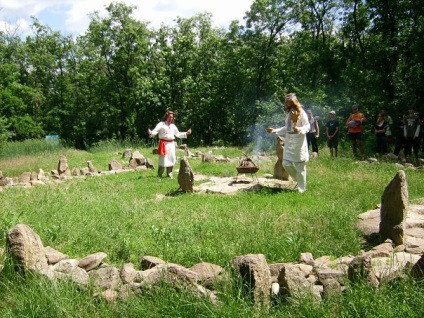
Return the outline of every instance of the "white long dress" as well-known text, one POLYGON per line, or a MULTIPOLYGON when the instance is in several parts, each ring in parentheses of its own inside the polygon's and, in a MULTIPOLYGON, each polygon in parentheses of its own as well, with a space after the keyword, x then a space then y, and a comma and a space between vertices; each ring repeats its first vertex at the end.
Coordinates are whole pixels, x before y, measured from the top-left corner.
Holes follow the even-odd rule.
POLYGON ((165 122, 162 121, 157 124, 155 128, 151 132, 151 137, 158 135, 158 138, 164 140, 165 144, 166 154, 164 155, 159 155, 158 164, 163 167, 173 167, 176 163, 177 158, 176 155, 176 149, 175 138, 187 138, 187 132, 179 132, 178 128, 172 123, 169 125, 165 122))

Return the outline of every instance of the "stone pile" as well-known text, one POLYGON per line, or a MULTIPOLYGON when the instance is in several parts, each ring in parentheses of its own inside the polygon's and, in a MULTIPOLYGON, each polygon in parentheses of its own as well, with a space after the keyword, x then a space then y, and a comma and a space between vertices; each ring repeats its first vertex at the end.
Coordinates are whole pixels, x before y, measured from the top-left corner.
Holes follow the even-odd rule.
POLYGON ((0 191, 2 191, 2 187, 20 186, 25 187, 48 184, 54 182, 59 182, 74 177, 97 176, 121 173, 123 172, 140 171, 150 169, 154 169, 154 164, 151 158, 146 158, 138 151, 133 152, 128 148, 124 153, 125 158, 129 158, 128 166, 124 166, 114 159, 109 162, 108 167, 108 171, 97 170, 92 162, 93 161, 87 161, 87 166, 82 168, 75 167, 70 170, 66 156, 60 156, 57 169, 51 170, 50 177, 40 168, 37 173, 31 172, 24 172, 18 177, 11 178, 9 177, 3 177, 2 171, 0 171, 0 191))
MULTIPOLYGON (((169 263, 152 256, 142 256, 138 270, 133 263, 124 264, 120 269, 103 262, 107 257, 106 253, 100 252, 78 259, 73 259, 50 247, 44 247, 38 235, 26 225, 20 223, 7 232, 7 249, 17 269, 34 271, 53 280, 66 279, 81 285, 91 284, 97 288, 96 294, 110 301, 114 301, 117 297, 128 297, 139 292, 145 288, 156 288, 164 282, 179 290, 184 290, 206 298, 215 304, 219 303, 217 288, 219 284, 228 284, 235 280, 240 282, 246 296, 261 310, 268 311, 274 297, 303 297, 310 294, 318 300, 342 293, 348 285, 360 279, 366 279, 373 287, 379 287, 383 283, 408 275, 419 278, 424 276, 424 205, 409 205, 405 172, 399 171, 384 191, 378 219, 374 210, 360 215, 358 222, 358 229, 362 230, 366 238, 379 239, 380 243, 367 251, 363 251, 357 256, 349 255, 334 259, 327 255, 316 259, 308 252, 302 253, 296 262, 268 264, 264 254, 251 254, 234 257, 228 264, 230 271, 212 263, 200 263, 188 268, 177 264, 169 263)), ((0 255, 5 252, 0 250, 0 255)))

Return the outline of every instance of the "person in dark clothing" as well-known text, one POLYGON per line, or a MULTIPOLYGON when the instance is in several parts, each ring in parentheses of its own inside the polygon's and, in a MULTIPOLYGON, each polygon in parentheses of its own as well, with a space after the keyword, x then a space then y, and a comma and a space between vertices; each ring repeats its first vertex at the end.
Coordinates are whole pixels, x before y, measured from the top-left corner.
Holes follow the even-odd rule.
POLYGON ((405 145, 404 153, 407 160, 411 160, 412 150, 416 159, 418 156, 419 147, 420 125, 420 120, 418 116, 415 112, 415 108, 411 105, 408 109, 408 114, 405 119, 404 131, 405 145))
POLYGON ((318 141, 320 131, 318 122, 316 118, 313 115, 311 110, 307 110, 308 120, 310 125, 310 129, 308 133, 306 134, 308 146, 308 150, 310 145, 312 146, 312 152, 314 152, 318 155, 318 146, 317 139, 318 141))
POLYGON ((400 120, 398 125, 397 128, 397 133, 395 146, 393 154, 396 156, 399 156, 400 152, 404 146, 405 142, 404 133, 404 127, 406 115, 404 114, 400 120))
POLYGON ((376 123, 374 126, 374 130, 376 138, 377 151, 379 155, 383 155, 387 153, 387 141, 386 130, 388 125, 385 118, 385 114, 381 112, 380 112, 376 123))

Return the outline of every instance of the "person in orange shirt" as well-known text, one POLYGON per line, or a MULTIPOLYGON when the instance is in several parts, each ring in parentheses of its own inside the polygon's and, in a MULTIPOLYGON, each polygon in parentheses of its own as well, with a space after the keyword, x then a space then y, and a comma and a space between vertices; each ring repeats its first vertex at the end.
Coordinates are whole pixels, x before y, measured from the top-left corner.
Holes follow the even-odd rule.
POLYGON ((354 156, 358 156, 358 149, 362 158, 364 156, 363 135, 363 126, 366 122, 366 118, 363 114, 359 112, 358 105, 352 105, 352 113, 349 117, 346 122, 346 126, 348 127, 348 135, 350 140, 352 144, 352 148, 354 156))

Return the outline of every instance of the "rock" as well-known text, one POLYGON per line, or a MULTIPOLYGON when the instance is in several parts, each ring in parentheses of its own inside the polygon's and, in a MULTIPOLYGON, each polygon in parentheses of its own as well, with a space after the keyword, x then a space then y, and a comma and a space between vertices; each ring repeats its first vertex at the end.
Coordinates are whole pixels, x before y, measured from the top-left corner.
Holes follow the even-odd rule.
POLYGON ((68 159, 64 156, 60 156, 60 157, 57 170, 59 175, 60 176, 69 177, 71 176, 71 172, 68 165, 67 160, 68 159))
POLYGON ((86 271, 78 266, 78 260, 72 259, 64 259, 52 266, 53 274, 53 279, 64 279, 69 280, 78 284, 84 285, 88 284, 89 277, 86 271))
POLYGON ((120 273, 120 277, 124 283, 128 283, 126 284, 133 282, 137 274, 137 270, 134 269, 134 265, 131 263, 127 263, 123 265, 123 266, 120 273))
POLYGON ((371 257, 367 256, 368 257, 357 257, 349 264, 348 271, 348 277, 350 281, 355 282, 359 279, 364 278, 369 282, 372 287, 379 287, 379 282, 374 271, 372 267, 372 261, 371 257))
POLYGON ((229 279, 228 275, 226 275, 226 271, 221 267, 211 263, 204 262, 193 265, 190 269, 198 274, 200 282, 202 285, 209 289, 215 289, 216 285, 221 283, 229 279))
POLYGON ((94 270, 92 270, 88 273, 91 281, 95 287, 106 289, 118 290, 118 289, 122 284, 122 280, 121 280, 119 271, 116 267, 108 266, 110 267, 105 267, 94 270))
POLYGON ((270 289, 272 284, 270 270, 265 257, 263 254, 247 254, 249 255, 238 256, 232 259, 230 262, 231 267, 239 274, 242 280, 242 285, 247 296, 250 295, 251 299, 256 307, 267 311, 270 307, 270 289))
POLYGON ((87 163, 87 166, 90 173, 97 173, 97 171, 93 165, 94 164, 90 161, 85 162, 87 163))
POLYGON ((310 253, 301 253, 300 258, 300 262, 305 263, 305 264, 313 266, 315 262, 314 261, 313 255, 310 253))
POLYGON ((303 297, 310 293, 313 293, 313 288, 314 284, 307 279, 310 274, 311 276, 313 267, 308 265, 302 264, 288 264, 281 269, 278 278, 278 282, 280 286, 280 295, 289 296, 298 298, 303 297))
POLYGON ((94 268, 98 267, 107 256, 107 254, 103 252, 99 252, 87 256, 80 260, 79 263, 79 267, 85 269, 83 270, 89 271, 94 268))
POLYGON ((20 175, 18 183, 19 182, 21 184, 30 184, 31 178, 31 172, 25 172, 20 175))
POLYGON ((15 261, 15 265, 20 269, 26 269, 33 270, 42 274, 46 272, 48 268, 48 265, 44 250, 43 244, 39 236, 28 226, 24 224, 18 224, 7 232, 7 242, 8 250, 15 261))
POLYGON ((131 158, 132 156, 132 149, 126 149, 123 153, 122 158, 131 158))
POLYGON ((165 261, 157 257, 151 256, 143 256, 141 260, 140 261, 140 265, 142 270, 146 270, 162 264, 165 264, 165 261))
POLYGON ((154 169, 154 163, 152 159, 148 158, 146 158, 146 167, 150 169, 154 169))
POLYGON ((80 169, 79 169, 75 167, 74 167, 71 172, 71 175, 74 176, 80 176, 80 169))
POLYGON ((415 263, 411 269, 411 273, 412 277, 416 278, 420 278, 424 277, 424 255, 422 255, 419 260, 415 263))
POLYGON ((384 241, 389 238, 393 241, 395 245, 400 245, 404 244, 403 235, 404 237, 404 225, 406 218, 409 197, 405 172, 400 170, 386 188, 382 196, 381 203, 381 207, 380 211, 381 215, 379 230, 380 240, 384 241))
POLYGON ((118 171, 122 169, 122 165, 118 162, 116 160, 112 160, 109 164, 108 167, 109 165, 109 171, 118 171))
POLYGON ((69 259, 69 256, 58 251, 49 246, 48 246, 44 248, 45 255, 47 259, 48 264, 51 265, 55 264, 62 260, 67 259, 69 259))
POLYGON ((182 191, 187 192, 193 192, 194 180, 194 174, 186 157, 183 157, 180 162, 180 166, 178 176, 178 182, 182 191))

